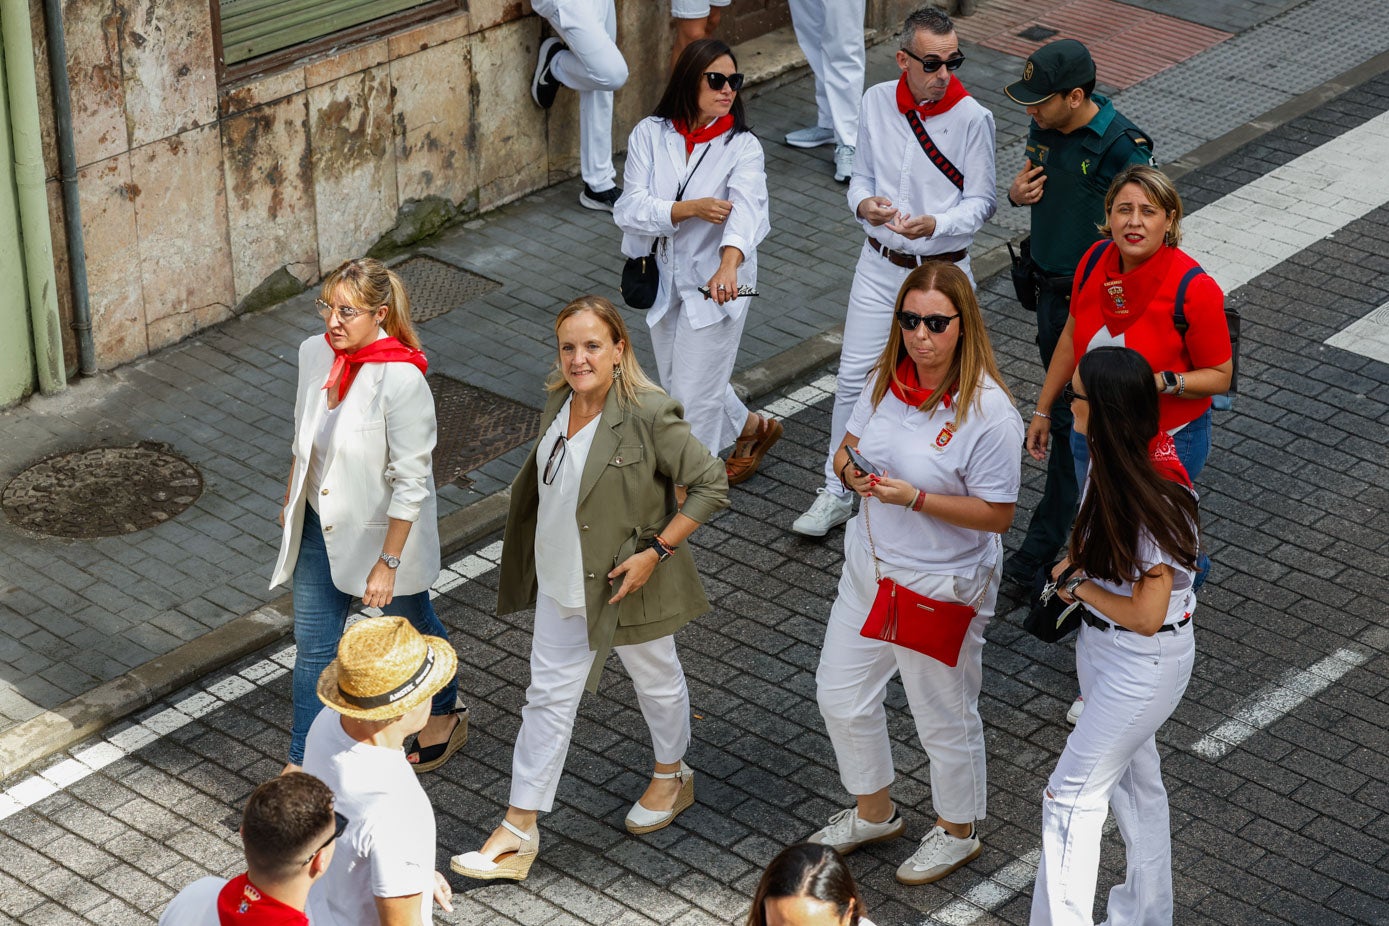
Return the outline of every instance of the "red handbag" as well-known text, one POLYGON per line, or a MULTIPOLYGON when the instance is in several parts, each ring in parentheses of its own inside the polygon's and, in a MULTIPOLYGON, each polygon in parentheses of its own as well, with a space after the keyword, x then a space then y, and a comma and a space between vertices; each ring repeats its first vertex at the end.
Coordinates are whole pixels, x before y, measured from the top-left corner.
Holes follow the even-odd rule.
POLYGON ((878 639, 914 650, 952 667, 957 665, 964 638, 989 586, 987 582, 974 606, 930 598, 881 575, 868 521, 867 502, 865 498, 863 513, 878 586, 878 590, 860 634, 864 638, 878 639))

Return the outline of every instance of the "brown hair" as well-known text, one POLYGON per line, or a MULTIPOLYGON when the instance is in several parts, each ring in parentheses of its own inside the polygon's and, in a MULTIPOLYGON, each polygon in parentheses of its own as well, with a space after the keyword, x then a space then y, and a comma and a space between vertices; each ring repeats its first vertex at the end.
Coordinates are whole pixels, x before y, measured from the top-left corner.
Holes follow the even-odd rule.
MULTIPOLYGON (((652 113, 655 117, 682 122, 692 130, 696 124, 700 113, 698 104, 699 94, 705 81, 704 74, 708 67, 720 57, 729 56, 737 69, 737 61, 730 46, 718 39, 704 38, 688 44, 675 64, 664 92, 652 113)), ((749 131, 741 91, 735 91, 730 114, 733 118, 733 127, 725 143, 738 133, 749 131)))
POLYGON ((1109 221, 1109 213, 1120 192, 1126 185, 1133 184, 1138 186, 1150 202, 1163 210, 1172 219, 1172 227, 1165 233, 1164 244, 1171 247, 1179 247, 1181 239, 1181 221, 1183 214, 1183 206, 1180 196, 1171 180, 1159 170, 1148 165, 1139 164, 1129 166, 1115 176, 1106 193, 1104 205, 1105 222, 1097 227, 1104 237, 1112 237, 1112 228, 1109 221))
POLYGON ((768 864, 756 888, 746 926, 766 926, 765 902, 769 899, 792 897, 808 897, 831 904, 840 919, 850 910, 849 926, 857 926, 863 913, 863 902, 850 871, 840 855, 834 848, 820 844, 800 843, 785 848, 768 864))
MULTIPOLYGON (((598 295, 585 295, 576 298, 566 305, 557 315, 554 325, 556 337, 562 324, 574 316, 584 312, 594 313, 606 327, 613 343, 623 343, 624 349, 616 369, 622 374, 614 384, 618 391, 619 401, 624 408, 636 405, 640 391, 661 391, 659 386, 645 374, 637 359, 623 318, 610 301, 598 295)), ((558 356, 545 384, 547 391, 552 393, 568 388, 558 356)))
POLYGON ((333 792, 318 778, 302 772, 290 772, 265 782, 253 791, 243 812, 241 834, 249 872, 263 879, 278 881, 293 877, 306 860, 319 848, 335 825, 333 792))
POLYGON ((939 292, 948 299, 960 315, 960 333, 954 356, 944 381, 919 410, 932 412, 945 395, 956 392, 957 424, 964 425, 983 375, 992 378, 1012 401, 1011 395, 998 368, 974 289, 965 273, 952 263, 930 261, 920 265, 906 276, 897 296, 888 341, 876 365, 872 399, 875 407, 881 402, 896 374, 897 366, 907 354, 901 327, 895 320, 895 314, 901 311, 907 294, 912 291, 939 292))
POLYGON ((398 275, 374 258, 357 258, 345 262, 325 277, 321 286, 321 298, 330 304, 338 293, 355 307, 374 311, 383 305, 387 310, 382 325, 387 334, 409 347, 420 350, 421 344, 410 318, 410 302, 403 283, 398 275))

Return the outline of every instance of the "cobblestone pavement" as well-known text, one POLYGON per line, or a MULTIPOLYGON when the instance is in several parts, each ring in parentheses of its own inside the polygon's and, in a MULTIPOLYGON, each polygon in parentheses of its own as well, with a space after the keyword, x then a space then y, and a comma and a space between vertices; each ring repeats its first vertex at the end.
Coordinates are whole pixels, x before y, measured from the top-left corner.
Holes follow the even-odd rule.
MULTIPOLYGON (((1323 343, 1389 300, 1389 206, 1380 206, 1233 292, 1245 320, 1241 394, 1235 411, 1217 416, 1212 459, 1201 479, 1204 530, 1216 568, 1197 611, 1198 660, 1186 698, 1159 736, 1171 806, 1178 924, 1389 924, 1389 579, 1389 364, 1323 343)), ((697 557, 714 610, 678 636, 696 717, 689 763, 698 771, 697 804, 671 827, 645 838, 629 837, 620 825, 650 766, 644 723, 619 662, 609 665, 600 694, 584 700, 555 811, 543 818, 544 848, 529 881, 485 886, 454 878, 456 911, 437 920, 468 924, 707 924, 736 922, 761 868, 782 845, 807 835, 846 802, 814 699, 814 669, 841 560, 839 533, 816 543, 783 530, 810 499, 827 435, 831 376, 821 370, 767 404, 786 419, 786 434, 759 476, 734 492, 732 507, 696 534, 697 557)), ((237 813, 253 786, 279 771, 287 739, 291 650, 276 646, 193 686, 4 786, 0 799, 0 921, 30 924, 149 924, 176 890, 200 875, 238 871, 237 813)), ((990 757, 990 805, 981 859, 936 885, 908 889, 892 873, 913 846, 906 840, 866 847, 850 860, 878 926, 1025 923, 1039 843, 1039 796, 1068 731, 1061 717, 1074 692, 1072 649, 1040 644, 1020 631, 1016 598, 1002 599, 988 636, 982 709, 990 757)), ((466 551, 440 578, 437 606, 460 652, 462 686, 474 714, 468 747, 425 782, 439 817, 439 860, 478 845, 500 816, 528 670, 529 614, 494 617, 496 538, 466 551)), ((1378 78, 1183 180, 1193 211, 1283 167, 1389 108, 1389 76, 1378 78)), ((1000 362, 1021 403, 1034 397, 1038 378, 1031 320, 1012 301, 1006 279, 995 276, 980 288, 1000 362)), ((889 689, 889 721, 899 777, 893 789, 914 837, 929 823, 929 777, 900 686, 889 689)), ((1122 876, 1122 847, 1113 832, 1106 839, 1098 897, 1122 876)), ((1018 524, 1035 503, 1043 470, 1028 462, 1018 524)))
MULTIPOLYGON (((241 317, 143 361, 0 414, 0 479, 5 480, 45 455, 79 448, 161 441, 202 469, 206 491, 192 508, 154 529, 96 541, 66 541, 28 535, 0 522, 0 732, 197 639, 274 597, 265 586, 279 536, 272 524, 286 469, 296 343, 317 326, 307 294, 269 311, 241 317)), ((582 291, 613 292, 618 270, 618 236, 607 216, 575 208, 576 182, 553 187, 448 232, 420 250, 504 283, 502 288, 422 325, 434 370, 532 406, 540 404, 537 384, 551 351, 549 328, 555 307, 582 291)), ((1252 0, 1248 3, 1156 5, 1241 34, 1116 96, 1120 106, 1159 139, 1159 158, 1170 161, 1389 46, 1389 21, 1362 0, 1252 0)), ((780 135, 812 118, 812 86, 805 77, 766 91, 751 101, 752 120, 765 144, 773 196, 773 234, 762 250, 762 302, 747 326, 737 368, 746 369, 840 322, 860 230, 849 219, 843 188, 829 180, 830 148, 796 152, 779 144, 780 135)), ((999 91, 1021 71, 1018 58, 967 45, 969 61, 960 76, 997 115, 1000 183, 1006 185, 1018 160, 1027 117, 999 91)), ((468 474, 473 484, 441 488, 441 516, 507 484, 522 456, 517 449, 468 474)), ((975 255, 993 252, 1026 225, 1024 212, 1005 205, 976 241, 975 255)), ((870 50, 870 82, 893 76, 890 44, 870 50)), ((644 332, 637 322, 637 348, 649 359, 644 332)))

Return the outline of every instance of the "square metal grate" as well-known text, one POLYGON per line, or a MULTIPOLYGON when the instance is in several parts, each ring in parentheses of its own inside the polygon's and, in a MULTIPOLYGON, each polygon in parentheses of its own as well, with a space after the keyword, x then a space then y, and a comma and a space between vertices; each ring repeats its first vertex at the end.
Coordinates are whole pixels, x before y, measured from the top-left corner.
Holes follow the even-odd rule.
POLYGON ((438 429, 438 438, 433 460, 436 485, 469 484, 466 474, 537 436, 540 419, 539 411, 496 394, 440 374, 430 374, 427 379, 434 398, 438 429))
POLYGON ((443 315, 466 302, 501 288, 501 283, 427 256, 414 256, 391 268, 402 278, 410 298, 412 320, 417 323, 425 322, 443 315))

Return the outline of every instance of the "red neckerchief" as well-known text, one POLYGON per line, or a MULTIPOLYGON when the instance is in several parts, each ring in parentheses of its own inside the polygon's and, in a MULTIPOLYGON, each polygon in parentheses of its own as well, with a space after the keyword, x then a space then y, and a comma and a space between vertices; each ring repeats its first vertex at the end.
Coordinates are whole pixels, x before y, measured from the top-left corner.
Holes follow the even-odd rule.
POLYGON ((734 124, 733 115, 729 113, 714 120, 702 129, 692 130, 681 120, 672 120, 673 128, 684 138, 687 157, 691 153, 696 145, 710 141, 732 128, 734 124))
POLYGON ((1103 292, 1098 300, 1108 329, 1115 336, 1120 335, 1143 315, 1166 281, 1175 248, 1164 245, 1140 265, 1126 272, 1120 272, 1120 255, 1117 245, 1107 249, 1093 278, 1098 277, 1103 292))
POLYGON ((955 75, 951 73, 945 94, 941 100, 918 103, 913 97, 907 83, 905 70, 899 79, 896 91, 896 102, 899 110, 903 115, 914 109, 923 117, 939 115, 948 111, 970 94, 955 75))
POLYGON ((322 389, 328 390, 339 385, 338 401, 345 398, 352 382, 364 363, 409 362, 416 366, 422 374, 427 373, 428 361, 421 351, 409 347, 392 337, 383 337, 353 352, 342 351, 332 347, 331 339, 325 331, 325 340, 334 351, 335 360, 322 389))
POLYGON ((1182 485, 1189 490, 1194 488, 1187 471, 1178 456, 1172 436, 1164 431, 1160 431, 1150 444, 1149 451, 1150 458, 1158 474, 1164 478, 1182 485))
MULTIPOLYGON (((916 365, 909 356, 901 358, 894 375, 889 382, 890 389, 894 396, 906 404, 915 408, 921 408, 934 394, 934 390, 929 390, 920 386, 916 365)), ((947 392, 941 399, 941 403, 947 410, 952 406, 952 396, 947 392)))
POLYGON ((243 874, 228 882, 219 893, 217 901, 218 918, 221 926, 307 926, 309 920, 304 913, 261 892, 250 883, 247 875, 243 874))

